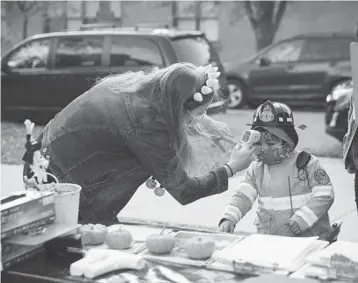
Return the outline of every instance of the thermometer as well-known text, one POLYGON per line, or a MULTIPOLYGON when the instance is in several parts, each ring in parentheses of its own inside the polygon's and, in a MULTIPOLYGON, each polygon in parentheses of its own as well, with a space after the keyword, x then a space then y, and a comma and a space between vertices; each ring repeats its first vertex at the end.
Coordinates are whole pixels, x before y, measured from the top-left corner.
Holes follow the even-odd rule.
POLYGON ((262 134, 258 131, 254 130, 245 130, 243 133, 241 138, 242 146, 243 147, 246 149, 250 148, 252 145, 258 142, 259 142, 261 135, 262 134))

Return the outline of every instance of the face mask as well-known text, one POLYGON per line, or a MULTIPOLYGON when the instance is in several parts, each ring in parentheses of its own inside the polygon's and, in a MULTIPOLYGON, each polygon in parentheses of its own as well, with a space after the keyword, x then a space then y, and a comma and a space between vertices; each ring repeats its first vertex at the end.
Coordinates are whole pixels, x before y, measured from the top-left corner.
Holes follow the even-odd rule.
POLYGON ((256 155, 257 155, 257 160, 262 162, 267 165, 272 165, 281 163, 282 161, 290 156, 290 153, 287 151, 289 150, 282 145, 280 146, 269 146, 265 148, 261 147, 259 151, 256 155))

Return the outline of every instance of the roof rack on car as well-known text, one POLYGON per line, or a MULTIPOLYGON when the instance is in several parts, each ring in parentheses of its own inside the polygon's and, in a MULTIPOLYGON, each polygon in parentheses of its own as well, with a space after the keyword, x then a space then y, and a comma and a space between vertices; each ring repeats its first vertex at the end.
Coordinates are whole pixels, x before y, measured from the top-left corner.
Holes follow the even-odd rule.
POLYGON ((151 30, 159 28, 164 29, 168 29, 171 27, 167 24, 155 23, 137 24, 133 27, 123 27, 115 23, 96 23, 94 24, 83 24, 80 26, 80 30, 85 30, 104 29, 114 29, 129 30, 133 30, 137 31, 142 30, 149 29, 151 30))
POLYGON ((320 36, 327 37, 339 37, 343 35, 343 36, 352 35, 352 32, 348 30, 343 30, 339 31, 335 31, 321 32, 316 32, 300 33, 295 35, 294 37, 322 37, 320 36))
POLYGON ((147 29, 155 29, 159 28, 164 29, 169 29, 170 27, 170 25, 169 24, 161 23, 142 23, 140 24, 136 24, 135 26, 135 30, 138 30, 142 28, 147 29))
POLYGON ((85 30, 100 29, 117 28, 122 28, 114 23, 96 23, 94 24, 83 24, 80 26, 80 30, 85 30))

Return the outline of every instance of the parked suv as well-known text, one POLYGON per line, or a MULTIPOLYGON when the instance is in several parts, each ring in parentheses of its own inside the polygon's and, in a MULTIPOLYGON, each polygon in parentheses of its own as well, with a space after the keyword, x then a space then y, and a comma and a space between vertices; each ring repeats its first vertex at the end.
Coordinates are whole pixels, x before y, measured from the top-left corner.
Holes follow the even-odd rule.
POLYGON ((324 106, 327 94, 343 81, 351 78, 350 51, 350 43, 355 40, 353 33, 323 33, 321 34, 313 34, 299 35, 279 41, 263 49, 244 62, 224 64, 227 75, 230 92, 230 99, 229 108, 239 108, 246 104, 254 108, 266 99, 277 100, 298 106, 324 106))
POLYGON ((18 113, 29 118, 42 117, 50 118, 78 96, 90 88, 98 78, 114 73, 120 73, 128 71, 136 71, 153 66, 164 67, 177 62, 188 62, 198 65, 205 65, 210 63, 217 66, 222 74, 219 79, 221 88, 221 98, 210 106, 211 112, 225 109, 228 95, 228 89, 222 64, 215 49, 202 32, 194 31, 179 31, 168 29, 137 28, 112 28, 59 32, 36 35, 29 38, 20 43, 3 57, 1 67, 2 98, 1 105, 3 113, 18 113))

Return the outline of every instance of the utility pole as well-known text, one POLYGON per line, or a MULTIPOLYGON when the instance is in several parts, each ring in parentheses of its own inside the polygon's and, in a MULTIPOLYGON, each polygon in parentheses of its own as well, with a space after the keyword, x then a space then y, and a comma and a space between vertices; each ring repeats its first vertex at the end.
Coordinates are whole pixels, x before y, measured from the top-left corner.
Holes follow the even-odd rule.
POLYGON ((198 32, 200 30, 201 14, 201 1, 196 1, 195 4, 195 28, 198 32))
POLYGON ((177 2, 175 1, 171 1, 171 8, 172 20, 172 24, 173 28, 177 28, 178 27, 178 23, 177 6, 177 2))

